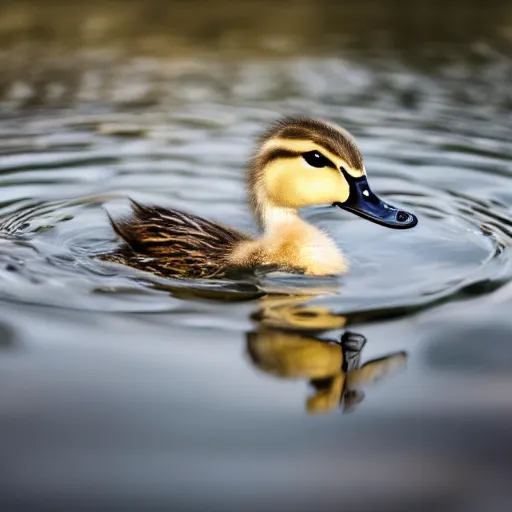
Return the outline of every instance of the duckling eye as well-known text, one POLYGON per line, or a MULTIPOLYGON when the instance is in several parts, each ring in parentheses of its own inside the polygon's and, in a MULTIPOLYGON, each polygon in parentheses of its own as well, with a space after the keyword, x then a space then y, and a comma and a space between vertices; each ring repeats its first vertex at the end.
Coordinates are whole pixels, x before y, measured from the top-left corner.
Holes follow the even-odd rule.
POLYGON ((310 151, 302 154, 302 156, 307 163, 313 167, 318 168, 322 168, 328 166, 332 166, 332 163, 318 151, 314 150, 315 151, 310 151))

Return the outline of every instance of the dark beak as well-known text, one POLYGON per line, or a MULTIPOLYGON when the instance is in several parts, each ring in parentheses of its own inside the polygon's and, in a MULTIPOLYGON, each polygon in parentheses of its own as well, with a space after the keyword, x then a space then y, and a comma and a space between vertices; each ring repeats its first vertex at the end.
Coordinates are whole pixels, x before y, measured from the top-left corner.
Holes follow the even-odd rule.
POLYGON ((350 186, 350 194, 348 199, 343 203, 334 202, 334 205, 353 213, 359 216, 381 225, 391 228, 398 229, 406 229, 414 227, 418 222, 417 216, 399 209, 384 202, 377 196, 373 193, 369 187, 366 177, 354 178, 345 173, 344 174, 350 186))

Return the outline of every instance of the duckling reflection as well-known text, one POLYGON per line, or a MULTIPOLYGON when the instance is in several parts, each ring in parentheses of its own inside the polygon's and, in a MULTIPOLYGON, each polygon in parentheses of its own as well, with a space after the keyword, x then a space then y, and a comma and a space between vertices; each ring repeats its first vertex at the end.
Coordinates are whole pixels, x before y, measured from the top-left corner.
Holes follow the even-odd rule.
POLYGON ((261 300, 259 309, 251 317, 258 322, 257 330, 247 334, 247 347, 250 358, 256 367, 269 374, 286 379, 308 379, 315 392, 306 400, 306 408, 309 413, 328 413, 341 405, 344 411, 351 411, 365 396, 362 389, 389 374, 396 372, 405 366, 407 356, 405 352, 398 352, 360 364, 361 352, 367 340, 363 335, 345 331, 340 340, 324 339, 311 335, 313 333, 344 328, 350 320, 345 316, 332 313, 327 308, 304 303, 315 296, 308 296, 266 297, 261 300))
POLYGON ((405 352, 394 353, 387 356, 369 361, 361 366, 360 361, 361 352, 367 340, 363 335, 350 332, 345 332, 339 341, 326 340, 300 333, 262 327, 255 332, 249 333, 247 337, 247 349, 254 366, 267 373, 284 379, 308 379, 314 390, 314 394, 306 399, 306 410, 310 413, 329 413, 341 405, 345 412, 353 409, 365 397, 362 389, 387 375, 397 371, 405 366, 407 356, 405 352))
POLYGON ((318 290, 316 294, 287 296, 268 296, 263 298, 260 302, 260 308, 250 316, 262 326, 269 328, 276 328, 282 330, 293 330, 313 332, 317 332, 344 328, 347 324, 347 317, 333 313, 327 308, 319 306, 309 305, 305 305, 306 301, 313 299, 318 295, 321 295, 322 290, 318 290))

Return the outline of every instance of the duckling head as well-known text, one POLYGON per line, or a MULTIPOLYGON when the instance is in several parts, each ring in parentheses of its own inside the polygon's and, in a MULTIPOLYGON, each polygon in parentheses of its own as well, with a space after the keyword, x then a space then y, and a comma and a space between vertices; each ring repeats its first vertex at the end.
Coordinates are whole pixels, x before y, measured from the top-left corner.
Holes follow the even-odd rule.
POLYGON ((271 217, 284 216, 304 206, 332 204, 378 224, 392 228, 400 229, 413 228, 417 223, 416 216, 386 203, 371 191, 367 181, 366 172, 362 155, 352 136, 344 129, 322 121, 310 118, 286 118, 273 125, 262 137, 248 172, 248 183, 251 203, 260 226, 265 226, 271 217))

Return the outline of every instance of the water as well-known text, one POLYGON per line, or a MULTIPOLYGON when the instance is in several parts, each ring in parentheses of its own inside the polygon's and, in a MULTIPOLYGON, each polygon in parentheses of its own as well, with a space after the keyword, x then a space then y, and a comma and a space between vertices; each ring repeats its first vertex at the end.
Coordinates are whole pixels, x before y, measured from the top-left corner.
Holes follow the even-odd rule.
POLYGON ((0 93, 2 108, 0 131, 0 436, 3 464, 0 496, 6 510, 76 509, 269 510, 508 510, 512 366, 512 205, 510 53, 512 14, 505 3, 490 3, 486 11, 452 2, 439 25, 439 6, 394 13, 392 6, 347 10, 325 1, 321 9, 308 2, 272 7, 245 2, 233 10, 222 2, 213 11, 199 2, 200 16, 184 3, 136 3, 122 11, 111 5, 47 7, 32 2, 2 8, 0 56, 5 72, 0 93), (180 208, 254 232, 243 191, 243 171, 255 139, 268 122, 286 114, 306 114, 335 121, 354 133, 362 149, 372 188, 384 199, 419 215, 419 226, 407 232, 388 230, 331 207, 306 209, 302 216, 329 231, 350 259, 351 272, 336 279, 259 273, 242 281, 170 281, 94 258, 117 245, 104 210, 115 216, 128 212, 128 196, 144 203, 180 208), (338 343, 346 330, 367 338, 358 359, 353 335, 343 349, 338 343), (286 28, 276 21, 287 13, 286 28), (455 19, 457 31, 445 29, 455 19))

